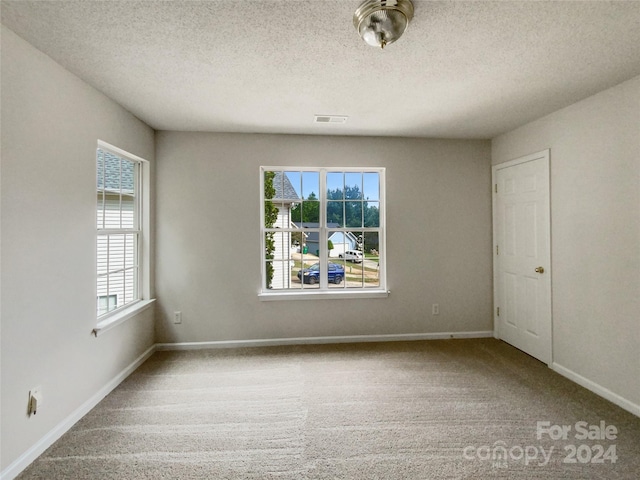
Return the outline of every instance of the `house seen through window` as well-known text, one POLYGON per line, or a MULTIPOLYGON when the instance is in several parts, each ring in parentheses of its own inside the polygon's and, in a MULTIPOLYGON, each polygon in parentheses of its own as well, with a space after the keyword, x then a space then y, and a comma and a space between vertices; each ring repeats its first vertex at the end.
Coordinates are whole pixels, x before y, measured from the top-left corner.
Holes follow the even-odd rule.
POLYGON ((361 291, 386 289, 384 275, 384 169, 377 168, 367 169, 284 168, 262 167, 262 190, 263 292, 361 291))

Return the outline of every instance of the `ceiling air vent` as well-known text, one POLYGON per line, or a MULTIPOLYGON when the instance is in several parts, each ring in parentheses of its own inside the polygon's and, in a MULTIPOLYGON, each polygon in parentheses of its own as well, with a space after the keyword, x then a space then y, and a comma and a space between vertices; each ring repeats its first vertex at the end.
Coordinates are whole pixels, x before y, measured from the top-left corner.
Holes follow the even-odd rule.
POLYGON ((330 115, 315 115, 314 119, 314 123, 327 124, 342 124, 346 123, 348 116, 330 115))

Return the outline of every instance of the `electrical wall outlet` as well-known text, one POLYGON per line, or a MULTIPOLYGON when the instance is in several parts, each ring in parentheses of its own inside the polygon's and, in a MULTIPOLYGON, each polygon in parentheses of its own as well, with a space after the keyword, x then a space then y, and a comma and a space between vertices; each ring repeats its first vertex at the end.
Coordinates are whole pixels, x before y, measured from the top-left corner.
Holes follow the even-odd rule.
POLYGON ((176 324, 181 324, 182 322, 182 315, 181 311, 175 311, 174 314, 174 318, 173 323, 176 324))
POLYGON ((43 400, 42 390, 41 387, 36 387, 29 391, 28 410, 28 415, 30 416, 35 415, 41 406, 42 406, 43 400))
POLYGON ((432 304, 432 315, 439 315, 439 304, 435 303, 437 304, 432 304))

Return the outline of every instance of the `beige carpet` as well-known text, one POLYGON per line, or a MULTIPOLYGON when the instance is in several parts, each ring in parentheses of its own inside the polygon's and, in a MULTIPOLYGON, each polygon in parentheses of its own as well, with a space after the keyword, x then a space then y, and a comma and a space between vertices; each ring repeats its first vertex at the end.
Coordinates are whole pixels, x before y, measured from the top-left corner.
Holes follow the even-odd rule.
POLYGON ((549 368, 510 346, 493 339, 482 339, 170 352, 157 352, 143 365, 18 477, 24 479, 435 479, 445 478, 588 479, 639 479, 640 470, 640 419, 552 372, 549 368), (593 429, 603 421, 617 429, 617 439, 577 440, 575 424, 582 420, 593 429), (567 439, 552 440, 547 433, 538 440, 536 423, 548 421, 553 433, 555 424, 571 426, 567 439))

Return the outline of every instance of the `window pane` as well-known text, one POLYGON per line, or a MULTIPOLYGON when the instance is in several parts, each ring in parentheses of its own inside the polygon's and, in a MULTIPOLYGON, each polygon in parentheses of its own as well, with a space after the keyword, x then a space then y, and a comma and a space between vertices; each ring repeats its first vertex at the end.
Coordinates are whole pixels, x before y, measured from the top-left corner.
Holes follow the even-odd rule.
POLYGON ((269 198, 279 199, 277 198, 282 198, 283 185, 284 177, 282 171, 274 171, 272 181, 273 191, 273 195, 269 198))
POLYGON ((276 172, 272 171, 264 171, 263 181, 264 195, 265 200, 274 198, 276 192, 274 184, 274 179, 276 172))
POLYGON ((372 200, 376 201, 380 199, 379 190, 379 173, 364 173, 363 178, 363 189, 364 199, 368 200, 372 200))
POLYGON ((97 206, 97 228, 104 228, 104 203, 105 199, 104 186, 104 152, 98 148, 97 155, 97 193, 98 197, 97 206))
POLYGON ((137 286, 138 277, 137 254, 137 243, 138 235, 134 233, 121 234, 98 235, 97 240, 97 290, 99 315, 120 307, 139 298, 137 286), (110 299, 109 308, 105 311, 105 300, 107 296, 118 300, 111 306, 113 302, 110 299))
POLYGON ((98 273, 101 274, 132 267, 136 265, 137 234, 128 233, 124 234, 98 235, 97 240, 98 264, 98 273))
POLYGON ((98 149, 97 160, 97 177, 98 199, 97 207, 98 217, 98 228, 135 228, 136 189, 137 163, 117 156, 108 152, 98 149))
POLYGON ((328 256, 330 260, 338 257, 340 253, 340 249, 341 245, 339 244, 340 240, 339 234, 343 232, 341 232, 328 231, 328 239, 327 246, 328 256), (336 242, 338 244, 336 247, 336 242))
POLYGON ((97 236, 97 275, 103 275, 108 273, 108 236, 97 236))
POLYGON ((263 288, 267 289, 271 289, 272 287, 273 271, 273 264, 272 260, 266 260, 265 263, 265 275, 263 288))
POLYGON ((292 209, 292 214, 296 226, 301 227, 307 226, 308 227, 315 228, 319 226, 320 203, 314 197, 294 205, 292 209))
POLYGON ((137 265, 137 234, 125 234, 124 237, 124 250, 125 268, 131 268, 137 265))
POLYGON ((276 172, 270 171, 266 171, 263 178, 264 186, 264 195, 265 199, 264 210, 264 228, 272 228, 276 224, 279 209, 274 204, 273 199, 276 195, 276 190, 274 185, 277 180, 275 178, 276 172))
POLYGON ((121 163, 120 158, 108 152, 103 152, 104 156, 104 182, 102 187, 106 192, 119 193, 121 189, 121 163))
MULTIPOLYGON (((296 200, 301 199, 302 181, 302 173, 298 171, 285 171, 282 177, 282 191, 276 186, 276 197, 281 199, 296 200)), ((276 178, 280 178, 278 174, 276 178)))
POLYGON ((300 195, 301 185, 301 172, 292 172, 288 171, 286 172, 276 172, 274 180, 274 186, 276 190, 274 198, 281 200, 288 204, 294 201, 297 201, 301 199, 300 195))
POLYGON ((121 193, 128 195, 132 195, 135 193, 136 171, 136 162, 134 162, 124 158, 121 158, 121 193))
POLYGON ((343 258, 345 251, 356 249, 356 239, 350 232, 334 231, 329 231, 328 247, 330 247, 329 254, 329 258, 332 259, 343 258))
POLYGON ((365 289, 369 287, 374 288, 380 287, 380 276, 379 232, 364 232, 363 237, 363 244, 362 246, 365 257, 364 266, 364 283, 365 289))
POLYGON ((344 227, 344 202, 332 201, 328 201, 327 206, 326 219, 328 227, 344 227))
POLYGON ((104 228, 109 229, 117 229, 121 228, 120 207, 120 196, 117 194, 109 193, 105 195, 104 202, 104 228))
POLYGON ((300 246, 300 252, 298 253, 307 254, 316 258, 319 251, 319 234, 317 230, 318 229, 304 228, 299 232, 294 232, 295 235, 292 240, 294 242, 302 237, 302 243, 300 246))
POLYGON ((327 280, 327 282, 330 288, 344 288, 344 284, 345 272, 344 266, 339 262, 329 261, 327 267, 327 272, 322 274, 327 280))
POLYGON ((123 275, 124 277, 124 300, 123 304, 129 303, 137 299, 136 284, 136 275, 137 269, 132 268, 125 271, 123 275))
POLYGON ((279 205, 275 202, 271 200, 266 200, 264 206, 264 210, 265 228, 275 228, 281 220, 279 217, 280 211, 279 205))
POLYGON ((328 172, 326 176, 327 200, 344 200, 344 195, 343 193, 344 189, 344 176, 342 172, 328 172))
POLYGON ((362 212, 362 202, 345 202, 346 228, 353 227, 363 227, 362 212))
POLYGON ((379 268, 379 257, 367 257, 363 264, 363 280, 365 288, 376 288, 380 287, 379 268))
POLYGON ((330 266, 328 280, 328 287, 334 289, 344 289, 347 285, 347 281, 346 279, 349 268, 351 264, 344 259, 344 252, 334 258, 329 258, 330 266))
POLYGON ((291 232, 273 232, 272 237, 274 249, 273 250, 273 260, 289 260, 291 253, 291 245, 292 241, 291 232))
POLYGON ((320 281, 321 269, 317 257, 309 256, 304 256, 303 260, 303 264, 296 274, 298 280, 304 289, 315 289, 319 288, 320 281))
POLYGON ((265 234, 265 253, 266 269, 265 288, 276 289, 290 288, 291 270, 294 266, 292 244, 294 237, 299 239, 299 234, 296 236, 290 232, 270 232, 265 234))
POLYGON ((137 269, 131 269, 114 273, 98 278, 97 291, 97 304, 98 316, 110 312, 127 304, 139 298, 136 291, 137 275, 137 269))
POLYGON ((292 221, 299 227, 303 226, 318 227, 319 219, 320 210, 318 193, 319 193, 319 172, 295 172, 298 183, 296 190, 300 200, 293 203, 291 209, 292 221))
POLYGON ((305 241, 305 237, 304 232, 300 231, 296 232, 291 232, 291 254, 303 254, 302 250, 304 249, 305 241))
POLYGON ((379 202, 365 202, 364 221, 364 227, 380 227, 379 218, 379 202))
POLYGON ((380 248, 379 241, 379 232, 375 231, 373 232, 364 232, 363 239, 363 243, 362 247, 364 251, 373 255, 377 256, 380 248))
POLYGON ((135 208, 135 198, 130 195, 123 195, 121 198, 121 228, 126 228, 131 229, 135 228, 135 220, 134 216, 135 208))
POLYGON ((109 272, 112 272, 124 269, 125 259, 125 235, 108 235, 108 256, 109 272))
MULTIPOLYGON (((97 286, 98 306, 98 316, 108 312, 108 305, 107 301, 108 295, 108 289, 107 276, 98 277, 97 286)), ((115 294, 113 304, 115 308, 115 294)))
POLYGON ((97 174, 97 191, 104 190, 104 174, 105 176, 104 167, 104 151, 101 149, 97 149, 97 162, 96 166, 97 174))
POLYGON ((103 295, 98 297, 98 309, 97 314, 99 316, 115 309, 117 304, 117 295, 103 295))
POLYGON ((345 261, 345 276, 346 280, 345 287, 348 288, 362 288, 364 283, 363 280, 363 264, 352 261, 345 261))
POLYGON ((349 238, 347 232, 335 231, 328 231, 328 252, 329 258, 328 271, 326 275, 329 288, 344 288, 345 268, 344 253, 352 247, 352 243, 349 242, 349 238))
POLYGON ((292 288, 319 288, 319 265, 317 256, 307 253, 300 256, 298 261, 295 262, 295 266, 292 272, 292 288))
POLYGON ((301 198, 309 199, 311 196, 317 200, 319 199, 320 187, 320 179, 319 172, 302 172, 302 190, 300 193, 301 198))
POLYGON ((340 260, 344 262, 345 276, 345 288, 362 288, 363 284, 362 275, 362 270, 363 256, 359 247, 362 240, 362 232, 355 231, 353 232, 345 232, 345 250, 341 255, 340 260))
POLYGON ((345 173, 345 199, 350 200, 359 200, 363 198, 362 191, 362 175, 359 171, 358 173, 345 173))
MULTIPOLYGON (((125 280, 125 274, 124 270, 119 272, 110 274, 107 277, 109 295, 117 295, 117 302, 114 308, 118 308, 124 305, 126 287, 125 280)), ((128 293, 131 298, 133 296, 131 292, 128 293)))
POLYGON ((307 223, 319 223, 320 219, 320 201, 304 201, 305 209, 305 214, 303 220, 307 223))
POLYGON ((293 226, 297 228, 301 227, 303 214, 303 207, 301 203, 293 203, 290 213, 290 219, 293 224, 293 226))
POLYGON ((279 202, 273 202, 278 211, 277 214, 276 221, 274 225, 275 228, 291 228, 291 204, 278 201, 279 202))
POLYGON ((271 280, 271 289, 287 289, 291 288, 291 271, 293 266, 293 262, 279 260, 275 260, 271 262, 273 269, 273 276, 271 280))
POLYGON ((301 199, 297 192, 301 187, 301 172, 266 171, 264 175, 264 187, 265 201, 264 208, 265 228, 290 228, 290 224, 294 217, 299 223, 301 216, 300 211, 300 207, 292 211, 301 199))
POLYGON ((104 224, 105 216, 104 212, 105 206, 105 196, 104 191, 98 191, 97 196, 97 228, 100 229, 104 228, 104 224))

